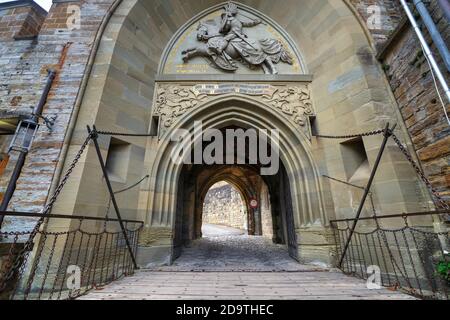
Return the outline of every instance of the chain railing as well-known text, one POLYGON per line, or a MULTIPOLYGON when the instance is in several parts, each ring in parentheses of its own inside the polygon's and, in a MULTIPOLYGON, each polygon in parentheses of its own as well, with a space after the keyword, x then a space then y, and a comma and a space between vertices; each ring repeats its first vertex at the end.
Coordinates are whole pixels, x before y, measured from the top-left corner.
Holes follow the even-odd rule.
MULTIPOLYGON (((134 266, 121 229, 117 219, 54 215, 46 215, 45 228, 39 228, 37 232, 33 230, 18 232, 0 232, 2 239, 0 246, 2 255, 1 260, 0 283, 3 289, 0 293, 0 299, 35 300, 49 300, 72 299, 82 295, 91 289, 101 287, 124 276, 128 276, 134 272, 134 266), (33 247, 23 256, 22 251, 25 245, 24 241, 32 236, 33 247), (12 268, 14 263, 19 257, 23 269, 12 268), (25 260, 29 256, 33 258, 27 264, 25 260), (12 276, 7 276, 10 270, 14 270, 12 276)), ((122 220, 126 227, 126 231, 135 255, 137 249, 139 232, 144 224, 140 221, 122 220)), ((6 217, 42 217, 42 214, 18 213, 0 213, 6 217)))
MULTIPOLYGON (((449 233, 443 225, 443 231, 434 230, 432 216, 444 216, 448 212, 430 212, 405 215, 393 215, 376 217, 362 218, 352 237, 346 254, 340 268, 344 273, 364 279, 370 279, 371 284, 378 284, 393 290, 401 290, 407 293, 423 299, 449 299, 450 272, 448 268, 450 264, 449 245, 449 233)), ((354 219, 331 220, 331 226, 335 235, 337 257, 341 256, 350 232, 354 219)))
POLYGON ((351 139, 365 137, 379 135, 383 134, 386 131, 384 130, 375 130, 371 131, 362 133, 355 134, 341 135, 313 135, 317 138, 328 139, 342 140, 343 139, 351 139))
MULTIPOLYGON (((422 181, 428 189, 432 195, 437 205, 442 209, 446 210, 450 210, 450 203, 444 199, 434 187, 420 166, 415 160, 407 148, 401 141, 399 137, 395 134, 393 129, 383 130, 374 130, 366 132, 354 134, 344 135, 315 135, 316 138, 336 140, 343 140, 366 137, 380 135, 387 133, 393 140, 400 151, 405 157, 405 158, 416 172, 422 181)), ((446 219, 449 219, 448 214, 446 219)))
MULTIPOLYGON (((19 247, 13 248, 14 252, 11 256, 12 260, 8 260, 6 264, 7 267, 3 267, 4 263, 2 263, 3 274, 0 280, 0 295, 7 289, 6 286, 15 277, 22 275, 27 264, 29 253, 31 252, 35 242, 34 242, 44 222, 46 217, 53 207, 59 195, 63 189, 76 166, 92 138, 92 134, 89 133, 73 160, 57 188, 45 207, 42 214, 40 214, 39 218, 33 229, 22 234, 17 234, 22 237, 27 237, 27 239, 22 240, 23 244, 19 247)), ((0 234, 0 238, 3 242, 4 235, 0 234)), ((5 217, 4 212, 1 216, 5 217)))
POLYGON ((381 285, 396 290, 401 289, 415 296, 427 299, 449 299, 450 274, 449 237, 448 227, 450 208, 449 204, 434 187, 426 175, 402 142, 394 133, 395 126, 391 129, 388 123, 385 130, 377 130, 359 134, 342 136, 316 135, 317 138, 330 139, 347 139, 358 138, 383 134, 384 138, 378 157, 365 190, 365 194, 355 219, 331 220, 331 226, 334 232, 336 244, 336 257, 340 259, 337 265, 343 272, 364 279, 377 280, 377 273, 381 285), (436 206, 444 211, 395 215, 385 215, 361 218, 361 210, 368 195, 380 161, 387 142, 391 138, 433 196, 436 206), (427 222, 415 220, 426 217, 427 222), (435 220, 430 217, 441 217, 435 220))
MULTIPOLYGON (((0 212, 1 217, 33 217, 37 219, 36 224, 30 230, 22 231, 0 232, 0 299, 67 299, 74 298, 92 289, 106 284, 118 278, 132 273, 137 268, 136 255, 139 232, 143 226, 142 222, 122 219, 97 140, 99 133, 88 128, 88 135, 61 180, 54 193, 50 198, 42 213, 32 213, 0 212), (93 142, 110 196, 110 202, 109 207, 112 201, 118 219, 110 219, 106 217, 95 218, 86 216, 66 216, 49 214, 79 161, 91 141, 93 142)), ((144 177, 139 183, 119 192, 124 192, 136 186, 148 177, 144 177)))

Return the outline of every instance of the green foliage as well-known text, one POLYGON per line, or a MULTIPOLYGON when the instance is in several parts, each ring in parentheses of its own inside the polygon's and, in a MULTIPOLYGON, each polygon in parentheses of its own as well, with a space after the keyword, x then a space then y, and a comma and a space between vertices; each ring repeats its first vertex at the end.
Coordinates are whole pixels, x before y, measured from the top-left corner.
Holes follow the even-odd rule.
POLYGON ((391 66, 389 64, 383 63, 382 65, 382 69, 386 72, 390 70, 391 66))
POLYGON ((450 261, 442 261, 437 264, 437 273, 445 280, 450 282, 450 261))

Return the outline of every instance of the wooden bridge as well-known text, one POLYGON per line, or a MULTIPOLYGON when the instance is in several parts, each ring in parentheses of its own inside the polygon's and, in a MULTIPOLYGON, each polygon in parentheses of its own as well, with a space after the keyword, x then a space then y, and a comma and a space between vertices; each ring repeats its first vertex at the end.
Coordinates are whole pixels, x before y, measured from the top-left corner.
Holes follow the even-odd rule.
POLYGON ((324 271, 274 272, 175 272, 149 271, 138 271, 134 276, 122 279, 100 290, 92 291, 79 299, 86 300, 237 300, 407 300, 416 299, 411 296, 384 288, 377 290, 368 290, 365 281, 346 276, 340 272, 323 270, 324 271))
POLYGON ((412 297, 390 289, 369 290, 365 281, 345 275, 338 270, 330 270, 322 267, 299 264, 290 257, 283 246, 273 244, 270 240, 262 237, 252 237, 239 234, 235 229, 210 225, 206 225, 203 230, 207 237, 195 242, 189 247, 184 249, 182 256, 171 266, 159 267, 138 271, 133 276, 125 278, 98 290, 92 291, 80 299, 111 300, 109 299, 156 300, 261 300, 341 299, 345 300, 358 299, 382 300, 413 299, 412 297), (223 236, 215 237, 216 233, 223 236))

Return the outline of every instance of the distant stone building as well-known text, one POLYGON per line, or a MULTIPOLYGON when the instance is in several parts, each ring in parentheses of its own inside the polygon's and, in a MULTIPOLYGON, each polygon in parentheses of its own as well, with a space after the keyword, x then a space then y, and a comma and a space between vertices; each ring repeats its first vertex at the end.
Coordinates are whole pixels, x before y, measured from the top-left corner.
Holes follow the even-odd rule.
POLYGON ((244 230, 253 235, 257 235, 264 236, 269 238, 273 238, 273 225, 269 199, 266 197, 262 199, 261 207, 257 209, 248 208, 243 201, 242 196, 233 186, 226 182, 220 182, 212 186, 205 197, 203 211, 203 223, 221 225, 244 230), (257 227, 249 228, 249 219, 251 224, 254 219, 256 215, 256 222, 260 225, 257 227))
MULTIPOLYGON (((37 106, 51 70, 56 74, 45 102, 40 125, 8 205, 10 211, 40 212, 47 203, 87 136, 86 126, 96 125, 99 130, 136 134, 149 133, 153 137, 100 136, 99 143, 115 190, 126 188, 146 176, 150 176, 139 187, 117 195, 123 217, 145 221, 145 227, 139 240, 139 263, 146 265, 149 261, 175 259, 182 245, 201 236, 203 200, 210 186, 220 181, 231 182, 238 187, 246 207, 254 198, 270 212, 273 224, 262 223, 261 228, 270 228, 275 242, 286 245, 293 257, 303 262, 318 261, 331 264, 335 258, 329 221, 334 218, 353 218, 362 192, 348 185, 365 186, 384 137, 379 135, 337 140, 320 139, 314 135, 341 135, 362 133, 384 128, 387 122, 397 125, 395 133, 421 166, 434 187, 445 200, 450 200, 450 130, 438 98, 430 71, 414 33, 397 1, 357 0, 282 0, 244 0, 230 4, 222 1, 138 0, 108 0, 54 1, 48 13, 29 0, 0 3, 0 191, 6 192, 19 153, 7 150, 19 122, 33 116, 31 108, 37 106), (193 133, 195 122, 202 122, 205 129, 253 128, 257 130, 277 129, 280 133, 280 169, 276 175, 261 176, 262 159, 258 159, 257 165, 177 164, 170 160, 175 146, 168 139, 178 128, 193 133), (372 5, 378 5, 381 24, 374 26, 367 21, 373 19, 372 5), (53 124, 49 130, 42 118, 53 124)), ((372 188, 373 208, 367 203, 364 216, 434 210, 437 203, 395 144, 390 140, 372 188)), ((113 213, 93 144, 87 147, 51 213, 102 217, 113 213)), ((450 42, 449 23, 435 0, 427 6, 446 40, 450 42)), ((33 226, 22 219, 5 219, 4 227, 16 229, 33 226)), ((438 58, 447 80, 450 74, 438 58)), ((57 224, 56 229, 68 228, 57 224)))
POLYGON ((248 230, 247 210, 238 191, 229 184, 225 182, 219 182, 210 189, 205 197, 203 211, 203 222, 205 223, 221 225, 244 230, 248 230))

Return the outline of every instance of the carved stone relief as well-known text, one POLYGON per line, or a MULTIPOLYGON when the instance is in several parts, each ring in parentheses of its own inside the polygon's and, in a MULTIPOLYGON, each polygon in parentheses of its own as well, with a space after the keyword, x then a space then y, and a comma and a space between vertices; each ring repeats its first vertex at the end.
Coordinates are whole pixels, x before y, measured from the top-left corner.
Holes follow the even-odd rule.
POLYGON ((155 101, 154 116, 159 116, 161 125, 159 132, 161 136, 170 128, 174 125, 181 116, 201 105, 221 95, 232 94, 248 96, 252 96, 255 100, 263 103, 278 111, 296 126, 309 134, 308 117, 314 115, 310 95, 310 91, 307 84, 285 85, 278 86, 266 84, 223 83, 221 84, 205 84, 189 85, 167 84, 159 84, 157 90, 157 96, 155 101))
POLYGON ((301 74, 305 72, 302 65, 302 60, 295 43, 281 26, 264 14, 247 5, 232 2, 225 4, 217 4, 194 17, 174 35, 166 50, 158 73, 163 74, 221 74, 225 73, 242 74, 301 74))
POLYGON ((314 115, 312 108, 312 103, 310 98, 310 94, 309 90, 307 86, 290 86, 285 88, 277 90, 274 95, 270 97, 265 95, 261 97, 270 105, 276 108, 286 115, 290 117, 292 121, 298 125, 304 127, 307 123, 307 117, 314 115))
POLYGON ((208 58, 213 62, 215 66, 223 71, 233 72, 238 69, 237 60, 246 65, 251 69, 256 69, 260 68, 267 74, 278 74, 275 64, 282 62, 292 65, 294 62, 292 55, 279 40, 265 37, 259 40, 253 39, 246 34, 244 28, 251 28, 259 25, 263 23, 262 21, 245 15, 238 9, 238 5, 230 1, 225 7, 225 12, 221 14, 220 19, 203 21, 198 24, 197 31, 197 40, 202 43, 194 47, 186 48, 182 53, 182 59, 187 64, 192 58, 200 56, 208 58))

